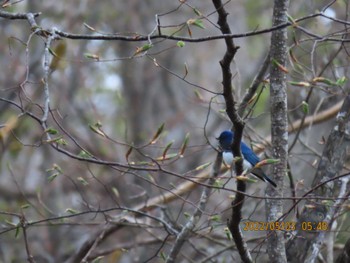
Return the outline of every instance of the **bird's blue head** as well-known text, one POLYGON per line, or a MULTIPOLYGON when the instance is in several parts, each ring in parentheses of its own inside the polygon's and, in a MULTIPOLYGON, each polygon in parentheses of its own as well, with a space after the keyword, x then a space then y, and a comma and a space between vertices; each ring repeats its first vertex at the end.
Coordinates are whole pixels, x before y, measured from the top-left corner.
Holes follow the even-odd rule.
POLYGON ((233 142, 234 133, 233 132, 229 130, 224 130, 217 139, 219 140, 220 147, 225 151, 225 150, 229 151, 231 150, 231 146, 233 142))

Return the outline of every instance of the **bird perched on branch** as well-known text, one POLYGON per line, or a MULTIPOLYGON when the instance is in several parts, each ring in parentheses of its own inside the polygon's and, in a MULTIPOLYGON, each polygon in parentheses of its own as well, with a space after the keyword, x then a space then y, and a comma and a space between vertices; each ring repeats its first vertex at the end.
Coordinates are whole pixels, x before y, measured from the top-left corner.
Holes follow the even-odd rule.
MULTIPOLYGON (((249 146, 242 141, 241 144, 241 149, 243 160, 243 170, 251 170, 250 172, 257 177, 262 180, 269 183, 275 187, 277 186, 275 182, 270 179, 262 170, 261 168, 254 168, 256 164, 260 162, 259 158, 253 151, 249 146)), ((234 137, 234 133, 229 130, 224 130, 218 138, 220 147, 223 153, 223 159, 226 164, 231 166, 234 162, 234 156, 232 150, 232 146, 234 137)))

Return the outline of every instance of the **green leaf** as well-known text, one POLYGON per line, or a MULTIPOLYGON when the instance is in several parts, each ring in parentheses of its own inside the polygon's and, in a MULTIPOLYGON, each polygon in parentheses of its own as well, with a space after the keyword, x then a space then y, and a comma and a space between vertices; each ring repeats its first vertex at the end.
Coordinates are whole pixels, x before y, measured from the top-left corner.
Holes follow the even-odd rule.
POLYGON ((21 206, 21 209, 26 209, 32 206, 29 204, 25 204, 21 206))
POLYGON ((79 157, 86 158, 91 158, 92 156, 89 152, 82 150, 81 150, 78 155, 79 157))
POLYGON ((79 212, 78 211, 74 209, 70 208, 67 208, 65 211, 71 214, 75 214, 79 212))
POLYGON ((185 136, 184 142, 183 143, 180 149, 180 150, 179 154, 181 158, 182 158, 185 151, 187 147, 189 139, 190 134, 188 132, 185 136))
POLYGON ((306 114, 310 113, 309 112, 309 104, 307 102, 303 101, 301 105, 302 107, 302 111, 306 114))
POLYGON ((59 173, 55 173, 53 174, 48 177, 48 181, 51 182, 59 175, 59 173))
POLYGON ((100 263, 103 258, 104 260, 104 256, 100 256, 96 258, 91 262, 94 263, 100 263))
POLYGON ((13 227, 18 226, 18 224, 17 224, 6 219, 5 218, 5 223, 13 227))
POLYGON ((77 180, 85 186, 87 186, 89 183, 82 177, 78 177, 77 180))
POLYGON ((222 188, 223 184, 223 182, 221 180, 217 179, 216 179, 213 185, 215 188, 222 188))
POLYGON ((101 131, 101 127, 102 127, 101 123, 94 123, 96 124, 91 125, 93 124, 89 124, 89 128, 94 132, 104 137, 106 137, 104 133, 101 131))
POLYGON ((210 217, 210 221, 211 220, 215 222, 221 222, 221 216, 219 215, 214 215, 210 217))
POLYGON ((205 27, 202 20, 200 19, 189 19, 187 22, 188 25, 193 25, 198 27, 202 29, 205 29, 205 27))
POLYGON ((159 128, 158 128, 156 133, 154 135, 150 143, 151 144, 155 144, 158 138, 162 132, 164 128, 165 125, 166 124, 162 123, 159 128))
POLYGON ((53 169, 57 171, 61 174, 63 173, 63 172, 60 166, 55 163, 53 165, 53 169))
POLYGON ((202 16, 202 14, 197 8, 193 8, 194 13, 198 16, 202 16))
POLYGON ((347 78, 344 76, 342 77, 338 79, 337 78, 336 84, 340 86, 342 86, 347 82, 347 78))
POLYGON ((306 82, 299 82, 289 81, 288 83, 294 86, 303 87, 310 87, 310 83, 306 82))
POLYGON ((87 28, 92 31, 96 31, 96 29, 84 22, 83 25, 87 28))
POLYGON ((142 46, 143 47, 138 47, 133 55, 134 56, 139 54, 143 52, 145 52, 152 48, 153 46, 152 44, 148 43, 142 46))
POLYGON ((294 26, 296 24, 295 19, 292 17, 287 13, 287 17, 289 22, 291 22, 294 26))
POLYGON ((186 219, 188 219, 192 216, 187 212, 184 212, 184 215, 186 219))
POLYGON ((282 71, 285 73, 289 73, 288 69, 280 63, 275 59, 273 58, 271 61, 273 65, 277 67, 282 71))
POLYGON ((230 231, 229 231, 228 227, 225 227, 224 230, 225 233, 227 238, 229 239, 227 240, 232 240, 232 236, 230 231))
POLYGON ((164 261, 166 261, 167 256, 166 255, 162 250, 160 253, 161 260, 162 259, 164 261))
POLYGON ((68 145, 67 141, 65 139, 61 138, 55 142, 57 142, 57 144, 64 146, 68 145))
POLYGON ((208 162, 206 163, 201 165, 195 168, 195 172, 196 171, 202 170, 206 168, 210 165, 211 165, 212 162, 208 162))
POLYGON ((17 226, 15 234, 15 238, 18 238, 20 231, 20 226, 17 226))
POLYGON ((99 60, 101 58, 99 56, 95 54, 85 53, 84 56, 89 59, 99 60))
POLYGON ((116 189, 118 188, 112 187, 112 191, 117 198, 121 197, 120 196, 119 191, 116 189))
POLYGON ((129 162, 129 157, 133 149, 133 147, 129 147, 129 148, 125 155, 126 161, 129 162))
POLYGON ((280 159, 266 159, 262 160, 254 166, 254 168, 258 168, 263 166, 266 165, 276 164, 280 162, 280 159))
POLYGON ((162 155, 163 157, 164 160, 166 156, 168 151, 174 142, 175 141, 171 141, 171 142, 167 144, 164 150, 162 155))
POLYGON ((194 90, 194 93, 197 98, 201 101, 203 101, 203 98, 201 94, 198 90, 194 90))
POLYGON ((177 46, 181 48, 185 46, 185 42, 183 41, 178 41, 177 44, 177 46))
POLYGON ((58 133, 58 131, 57 130, 52 128, 49 128, 44 131, 50 134, 53 135, 59 134, 58 133))
POLYGON ((329 79, 322 77, 317 77, 315 78, 311 81, 316 82, 323 83, 331 86, 334 85, 336 85, 336 83, 329 79))
POLYGON ((162 161, 169 160, 177 156, 179 154, 175 153, 171 153, 164 156, 158 157, 155 159, 158 161, 162 161))

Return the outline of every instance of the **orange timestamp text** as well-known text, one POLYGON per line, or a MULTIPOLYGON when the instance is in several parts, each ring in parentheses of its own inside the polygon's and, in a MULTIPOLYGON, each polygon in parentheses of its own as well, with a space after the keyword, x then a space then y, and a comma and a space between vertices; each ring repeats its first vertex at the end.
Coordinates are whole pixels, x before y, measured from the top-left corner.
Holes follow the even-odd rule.
POLYGON ((243 222, 244 225, 243 230, 246 231, 266 231, 271 230, 271 231, 275 230, 280 231, 292 231, 296 230, 296 222, 276 222, 274 221, 270 222, 250 221, 246 221, 248 222, 243 222))
MULTIPOLYGON (((246 231, 295 231, 297 228, 297 222, 289 221, 285 222, 271 221, 273 222, 253 221, 246 221, 248 222, 243 222, 243 230, 246 231)), ((300 229, 304 231, 326 231, 328 230, 328 226, 327 222, 300 222, 299 225, 298 229, 300 229)))

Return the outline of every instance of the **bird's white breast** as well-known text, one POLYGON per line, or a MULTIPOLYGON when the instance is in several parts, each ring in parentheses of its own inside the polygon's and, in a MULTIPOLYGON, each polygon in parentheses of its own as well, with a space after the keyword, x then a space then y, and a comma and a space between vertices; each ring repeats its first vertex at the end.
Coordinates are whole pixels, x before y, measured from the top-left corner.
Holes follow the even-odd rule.
MULTIPOLYGON (((230 152, 223 152, 223 159, 226 165, 228 166, 232 166, 234 163, 234 157, 232 153, 230 152)), ((253 167, 248 161, 244 159, 243 162, 243 168, 244 170, 248 170, 252 168, 253 167)))

